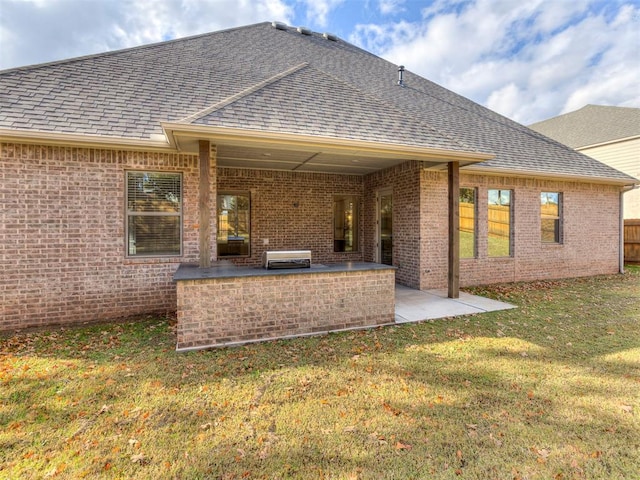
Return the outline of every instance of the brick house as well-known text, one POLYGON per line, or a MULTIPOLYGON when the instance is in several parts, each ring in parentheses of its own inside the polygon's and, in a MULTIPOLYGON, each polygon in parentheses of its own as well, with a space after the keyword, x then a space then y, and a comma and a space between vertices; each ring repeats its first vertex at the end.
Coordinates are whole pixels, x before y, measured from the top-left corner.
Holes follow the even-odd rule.
POLYGON ((179 350, 393 322, 393 282, 419 289, 447 287, 453 297, 459 286, 613 273, 620 269, 620 205, 623 192, 637 180, 335 37, 277 24, 263 23, 168 42, 0 72, 0 194, 3 204, 0 231, 0 249, 4 273, 0 286, 0 330, 46 325, 66 324, 178 310, 179 350), (316 269, 268 275, 260 267, 264 251, 310 250, 316 269))

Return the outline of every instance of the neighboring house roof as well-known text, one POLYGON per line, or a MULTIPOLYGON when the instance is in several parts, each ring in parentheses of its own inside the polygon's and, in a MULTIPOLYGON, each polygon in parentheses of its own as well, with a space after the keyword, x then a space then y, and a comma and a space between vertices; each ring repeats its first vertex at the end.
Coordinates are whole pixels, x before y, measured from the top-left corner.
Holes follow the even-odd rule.
POLYGON ((634 137, 640 136, 640 108, 591 105, 587 105, 581 109, 561 115, 530 125, 529 127, 574 149, 634 137))
POLYGON ((180 124, 192 127, 226 127, 252 131, 358 140, 446 151, 495 155, 491 159, 473 167, 498 172, 586 178, 633 184, 632 178, 408 71, 404 73, 404 88, 397 84, 397 66, 342 40, 314 33, 302 34, 290 27, 261 23, 253 25, 144 46, 0 72, 0 133, 9 131, 50 132, 121 138, 125 141, 150 141, 165 133, 162 126, 180 124))

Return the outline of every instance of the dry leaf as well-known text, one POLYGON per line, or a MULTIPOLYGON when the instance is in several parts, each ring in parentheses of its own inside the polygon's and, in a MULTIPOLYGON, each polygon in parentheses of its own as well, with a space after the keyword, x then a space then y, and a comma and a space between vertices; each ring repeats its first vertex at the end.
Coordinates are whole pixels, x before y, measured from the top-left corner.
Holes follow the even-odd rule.
POLYGON ((544 459, 545 459, 550 455, 550 451, 547 449, 536 449, 535 451, 538 455, 544 459))
POLYGON ((138 454, 133 454, 130 458, 133 463, 138 463, 142 465, 147 463, 148 461, 143 452, 138 454))
POLYGON ((624 403, 621 407, 624 412, 628 413, 632 413, 633 411, 633 406, 629 405, 624 405, 624 403))
POLYGON ((413 447, 409 444, 405 444, 399 441, 398 441, 395 446, 396 450, 411 450, 412 448, 413 447))

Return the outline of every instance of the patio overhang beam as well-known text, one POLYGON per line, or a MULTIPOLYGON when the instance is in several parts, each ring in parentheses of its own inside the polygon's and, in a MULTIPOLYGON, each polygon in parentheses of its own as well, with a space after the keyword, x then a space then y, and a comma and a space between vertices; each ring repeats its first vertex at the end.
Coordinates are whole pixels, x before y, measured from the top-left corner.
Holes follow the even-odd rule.
POLYGON ((169 142, 177 151, 196 151, 197 141, 206 139, 217 145, 270 148, 326 153, 331 154, 368 156, 372 158, 388 158, 407 161, 412 160, 440 163, 456 161, 463 165, 469 165, 495 158, 493 154, 470 151, 461 151, 409 145, 329 137, 273 132, 245 129, 191 125, 176 123, 163 123, 162 127, 169 142))

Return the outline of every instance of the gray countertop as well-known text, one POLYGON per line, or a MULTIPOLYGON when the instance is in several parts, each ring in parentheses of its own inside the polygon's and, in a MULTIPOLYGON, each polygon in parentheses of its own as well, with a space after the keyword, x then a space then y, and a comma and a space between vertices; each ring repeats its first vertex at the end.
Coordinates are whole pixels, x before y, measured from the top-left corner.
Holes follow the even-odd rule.
POLYGON ((227 261, 220 261, 207 268, 201 268, 196 264, 181 264, 173 276, 173 281, 246 277, 280 276, 285 275, 306 275, 324 273, 335 273, 365 271, 380 270, 395 270, 396 267, 376 263, 366 262, 349 262, 333 264, 312 264, 310 268, 274 269, 269 270, 262 267, 248 266, 236 266, 227 261))

